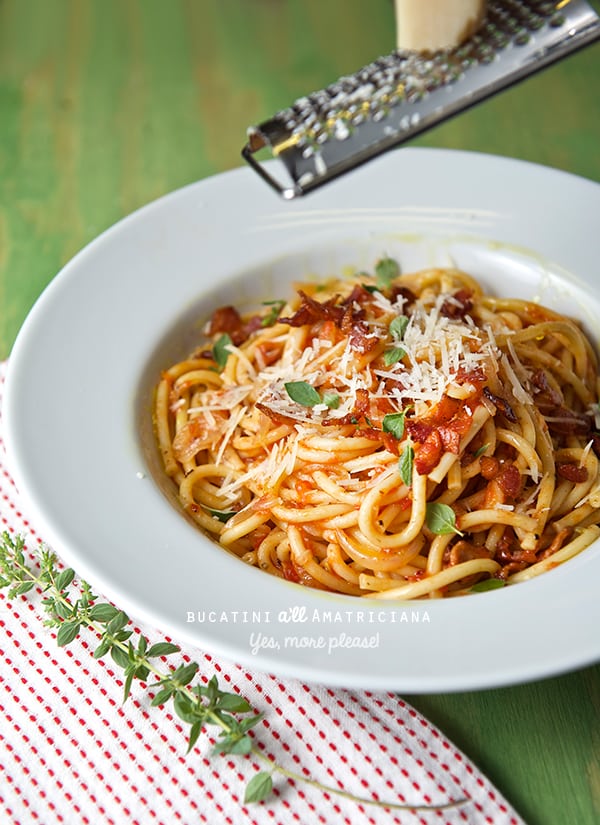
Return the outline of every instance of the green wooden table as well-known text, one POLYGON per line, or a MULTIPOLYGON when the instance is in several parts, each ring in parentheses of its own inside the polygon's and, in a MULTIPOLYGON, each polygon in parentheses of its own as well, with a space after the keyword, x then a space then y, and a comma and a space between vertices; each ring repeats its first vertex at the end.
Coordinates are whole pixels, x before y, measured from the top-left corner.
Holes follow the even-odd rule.
MULTIPOLYGON (((303 94, 322 87, 394 48, 394 25, 392 0, 19 0, 0 0, 0 358, 7 358, 20 325, 43 288, 74 253, 125 214, 172 189, 241 164, 240 153, 247 126, 262 121, 303 94)), ((590 825, 600 822, 600 665, 571 674, 518 687, 448 695, 406 697, 474 759, 531 825, 590 825)), ((419 138, 415 144, 487 152, 538 162, 600 181, 600 46, 592 47, 419 138)))

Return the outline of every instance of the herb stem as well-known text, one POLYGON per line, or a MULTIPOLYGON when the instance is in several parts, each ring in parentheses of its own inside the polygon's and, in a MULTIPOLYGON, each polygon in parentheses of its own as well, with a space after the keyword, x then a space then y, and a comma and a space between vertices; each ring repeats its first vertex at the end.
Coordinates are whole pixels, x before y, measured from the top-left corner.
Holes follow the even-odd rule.
POLYGON ((250 753, 267 765, 270 771, 298 783, 308 785, 317 789, 323 793, 346 799, 355 803, 364 804, 385 809, 416 812, 423 811, 441 812, 459 807, 468 803, 469 799, 463 798, 439 804, 417 805, 387 801, 376 798, 363 798, 349 791, 345 791, 339 788, 325 784, 319 780, 300 774, 274 762, 271 758, 264 754, 255 745, 250 753))
POLYGON ((209 724, 220 729, 214 748, 217 753, 251 756, 268 768, 253 776, 247 785, 244 802, 263 801, 272 792, 272 776, 276 774, 293 782, 310 786, 324 793, 349 800, 357 804, 402 811, 443 811, 466 804, 468 798, 437 805, 412 805, 363 797, 297 773, 277 763, 262 751, 251 734, 251 730, 262 718, 242 696, 220 690, 215 675, 208 681, 193 683, 200 667, 195 661, 164 670, 151 659, 163 658, 181 650, 176 645, 162 641, 149 647, 147 638, 140 632, 134 640, 128 616, 110 603, 101 603, 85 581, 80 581, 76 599, 70 595, 76 573, 70 568, 59 571, 55 555, 45 548, 40 551, 38 572, 33 571, 25 559, 25 543, 22 537, 13 538, 5 531, 0 537, 0 589, 8 588, 8 599, 25 594, 37 586, 43 593, 42 605, 48 618, 43 624, 57 629, 57 645, 64 646, 74 641, 83 626, 101 638, 93 656, 99 659, 109 653, 116 665, 122 668, 125 676, 123 702, 129 697, 133 681, 137 680, 156 692, 152 696, 152 706, 163 706, 172 700, 175 713, 189 725, 188 752, 192 749, 201 731, 209 724), (151 673, 157 679, 153 682, 147 682, 151 673))

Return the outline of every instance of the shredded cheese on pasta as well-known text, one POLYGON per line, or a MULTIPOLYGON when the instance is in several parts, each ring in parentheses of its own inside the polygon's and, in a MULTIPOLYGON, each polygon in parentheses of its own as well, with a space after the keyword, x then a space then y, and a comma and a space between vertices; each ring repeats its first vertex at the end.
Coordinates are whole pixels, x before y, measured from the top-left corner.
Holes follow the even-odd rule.
POLYGON ((538 304, 487 295, 473 277, 454 269, 432 269, 386 279, 365 274, 302 286, 278 313, 268 309, 244 318, 232 307, 219 308, 206 326, 206 339, 189 358, 165 370, 156 393, 155 427, 166 471, 177 487, 183 509, 208 534, 247 563, 308 586, 373 598, 436 598, 469 593, 472 587, 518 582, 558 565, 583 549, 599 535, 600 441, 597 431, 599 378, 596 355, 578 323, 538 304))

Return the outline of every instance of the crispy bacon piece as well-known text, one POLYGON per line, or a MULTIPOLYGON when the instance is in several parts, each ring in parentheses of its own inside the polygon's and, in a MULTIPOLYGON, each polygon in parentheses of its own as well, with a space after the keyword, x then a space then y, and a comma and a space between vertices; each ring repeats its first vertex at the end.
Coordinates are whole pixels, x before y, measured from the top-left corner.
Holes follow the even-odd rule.
POLYGON ((343 334, 349 337, 350 346, 360 352, 365 353, 370 351, 378 345, 377 337, 369 335, 369 327, 364 319, 365 313, 364 306, 372 300, 370 293, 358 284, 343 301, 339 302, 339 295, 320 303, 303 291, 299 291, 302 301, 301 305, 292 316, 279 318, 279 321, 294 327, 324 325, 333 323, 343 334))
POLYGON ((472 411, 470 406, 462 401, 448 396, 444 396, 427 418, 407 421, 407 429, 414 442, 420 445, 415 462, 419 474, 426 474, 432 471, 439 461, 443 452, 447 451, 455 454, 459 453, 461 437, 470 429, 472 418, 472 411))
POLYGON ((495 480, 506 497, 513 499, 517 497, 521 489, 522 483, 521 475, 516 465, 512 463, 503 467, 500 471, 495 480))
POLYGON ((479 558, 490 558, 490 554, 484 546, 477 546, 462 538, 445 551, 444 556, 444 566, 452 566, 479 558))
POLYGON ((592 449, 594 453, 597 457, 600 457, 600 433, 592 433, 591 437, 592 445, 592 449))
POLYGON ((531 381, 536 390, 536 404, 546 419, 549 430, 555 436, 579 435, 584 437, 591 434, 593 420, 591 415, 575 412, 564 405, 564 400, 561 393, 556 390, 550 385, 546 372, 540 368, 531 376, 531 381))
POLYGON ((542 408, 540 404, 540 408, 546 418, 547 425, 551 433, 561 436, 572 435, 587 436, 591 433, 592 425, 592 417, 582 413, 577 413, 563 406, 548 408, 542 408))
POLYGON ((454 293, 451 298, 445 300, 440 309, 440 314, 443 316, 453 320, 461 320, 465 318, 473 308, 472 291, 464 288, 454 293))
POLYGON ((498 459, 494 457, 487 457, 485 456, 480 459, 480 472, 483 478, 489 481, 494 480, 500 471, 500 463, 498 459))
POLYGON ((560 406, 563 401, 562 395, 551 386, 548 380, 546 371, 542 369, 537 369, 531 377, 531 382, 538 392, 538 404, 542 403, 546 397, 551 406, 556 407, 560 406))
POLYGON ((250 334, 260 328, 262 324, 262 318, 258 315, 254 315, 246 321, 244 321, 237 310, 232 306, 224 306, 214 311, 208 326, 208 333, 210 337, 222 333, 229 334, 234 344, 239 346, 246 341, 250 334))
POLYGON ((403 310, 405 310, 417 300, 415 294, 408 288, 394 283, 390 288, 388 297, 391 303, 394 303, 400 295, 404 300, 403 310))
POLYGON ((495 395, 487 386, 483 388, 483 393, 486 398, 493 403, 497 410, 503 414, 510 422, 515 423, 518 419, 509 403, 504 398, 495 395))
POLYGON ((539 556, 537 560, 542 560, 547 558, 557 552, 573 535, 573 528, 564 528, 558 532, 551 542, 543 551, 539 556))
POLYGON ((361 428, 360 431, 360 436, 379 442, 393 455, 399 455, 399 441, 391 434, 375 427, 361 428))
POLYGON ((556 468, 558 475, 563 478, 574 483, 582 483, 588 480, 588 472, 586 467, 582 467, 575 463, 567 462, 569 463, 557 463, 556 468))
POLYGON ((270 365, 277 361, 281 354, 284 346, 279 342, 265 341, 257 346, 257 360, 260 359, 265 366, 270 365))
POLYGON ((359 320, 354 322, 349 334, 349 343, 351 348, 363 354, 371 351, 377 347, 379 343, 377 336, 370 334, 369 327, 365 321, 359 320))
POLYGON ((299 289, 299 294, 302 300, 300 307, 296 310, 292 316, 278 318, 280 323, 288 324, 293 327, 297 327, 315 324, 319 322, 333 321, 338 328, 343 320, 344 308, 336 303, 339 296, 335 296, 323 302, 319 302, 299 289))
POLYGON ((350 307, 357 305, 363 307, 373 302, 373 300, 370 292, 361 285, 357 283, 352 291, 342 302, 342 306, 350 307))
POLYGON ((511 528, 505 529, 501 538, 497 545, 494 559, 501 565, 500 578, 506 578, 513 573, 536 563, 538 559, 535 551, 531 550, 523 550, 517 541, 511 528))
POLYGON ((320 422, 324 425, 338 425, 357 424, 362 419, 368 416, 370 406, 369 391, 363 388, 356 389, 356 398, 354 406, 350 413, 340 418, 327 417, 320 422))
POLYGON ((415 465, 417 472, 421 475, 426 475, 433 471, 439 462, 443 452, 443 443, 439 431, 432 428, 429 434, 419 448, 415 458, 415 465))
POLYGON ((209 323, 208 334, 211 336, 221 333, 228 333, 230 335, 243 327, 243 321, 239 313, 235 307, 231 306, 223 306, 214 311, 209 323))

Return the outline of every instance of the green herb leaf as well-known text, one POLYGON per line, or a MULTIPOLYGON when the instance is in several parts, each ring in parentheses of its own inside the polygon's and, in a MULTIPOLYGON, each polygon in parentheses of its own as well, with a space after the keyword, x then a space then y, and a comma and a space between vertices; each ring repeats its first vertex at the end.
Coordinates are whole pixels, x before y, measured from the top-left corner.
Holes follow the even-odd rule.
POLYGON ((409 323, 409 317, 404 315, 395 317, 389 326, 389 333, 395 340, 402 340, 409 323))
POLYGON ((267 327, 275 324, 286 302, 285 300, 275 300, 263 302, 263 305, 272 307, 270 311, 265 315, 261 322, 261 327, 267 327))
POLYGON ((148 658, 161 657, 169 655, 173 653, 179 652, 180 649, 177 645, 166 642, 159 642, 150 647, 146 654, 148 658))
POLYGON ((202 721, 198 720, 191 725, 189 734, 188 738, 188 742, 187 753, 190 753, 196 743, 197 739, 198 739, 203 727, 202 721))
POLYGON ((377 287, 380 289, 384 289, 390 286, 393 281, 400 275, 400 269, 397 261, 388 257, 384 257, 377 262, 375 266, 375 274, 377 287))
POLYGON ((151 702, 151 706, 159 706, 164 704, 174 695, 175 689, 172 685, 163 689, 156 694, 153 698, 151 702))
POLYGON ((120 667, 124 669, 128 668, 129 662, 129 658, 127 653, 119 647, 113 644, 110 649, 111 657, 115 663, 120 667))
POLYGON ((325 392, 323 395, 322 401, 328 408, 333 409, 337 409, 340 404, 340 397, 337 393, 331 392, 325 392))
POLYGON ((236 514, 236 511, 225 511, 215 510, 210 508, 206 508, 210 515, 216 518, 221 522, 225 523, 232 517, 236 514))
POLYGON ((387 366, 391 366, 401 360, 406 355, 406 351, 401 347, 392 347, 394 348, 385 351, 383 355, 384 364, 387 366))
POLYGON ((10 597, 12 598, 19 595, 22 595, 30 591, 35 585, 35 581, 25 581, 13 587, 10 592, 10 597))
POLYGON ((122 611, 118 611, 110 621, 107 627, 107 632, 110 634, 115 634, 123 628, 129 623, 129 617, 122 611))
POLYGON ((412 485, 413 463, 414 457, 414 447, 409 443, 405 447, 399 459, 398 467, 401 478, 404 484, 410 488, 412 485))
POLYGON ((112 605, 107 603, 99 603, 92 607, 89 612, 90 619, 102 623, 110 622, 120 611, 112 605))
POLYGON ((244 799, 244 803, 253 803, 263 801, 271 793, 273 785, 271 775, 266 772, 260 772, 251 779, 246 788, 244 799))
POLYGON ((232 346, 233 342, 230 336, 226 333, 218 338, 213 347, 212 350, 213 357, 219 369, 222 370, 225 368, 229 355, 228 347, 232 346))
POLYGON ((500 579, 494 578, 489 578, 478 582, 470 588, 470 592, 485 592, 501 588, 505 586, 506 582, 500 579))
POLYGON ((488 448, 490 444, 484 444, 474 452, 474 459, 478 458, 484 454, 488 448))
POLYGON ((102 658, 110 649, 112 643, 110 639, 103 638, 99 644, 95 649, 92 656, 96 659, 102 658))
MULTIPOLYGON (((164 642, 149 646, 146 637, 130 627, 130 620, 124 612, 104 603, 94 604, 98 599, 85 581, 79 580, 80 594, 71 599, 66 591, 57 589, 57 585, 68 586, 72 581, 70 572, 61 578, 55 555, 44 549, 39 550, 39 568, 30 566, 24 555, 25 540, 21 537, 12 538, 5 530, 0 537, 0 588, 17 589, 32 586, 43 591, 40 601, 47 618, 43 625, 57 628, 58 643, 63 646, 76 637, 82 627, 97 635, 98 622, 106 626, 93 655, 97 659, 110 652, 113 661, 123 669, 124 699, 129 696, 135 679, 146 683, 151 674, 156 680, 146 685, 154 694, 150 704, 157 706, 172 700, 175 711, 188 725, 189 750, 193 747, 205 726, 221 728, 217 738, 220 751, 235 755, 253 753, 261 758, 270 770, 255 775, 246 788, 245 801, 249 803, 262 801, 271 793, 273 785, 271 773, 275 773, 299 781, 305 780, 325 793, 341 794, 359 804, 385 805, 378 799, 363 798, 326 785, 280 766, 262 750, 257 749, 248 733, 261 719, 244 699, 238 695, 221 690, 215 675, 206 683, 190 684, 198 670, 198 663, 191 662, 175 668, 169 667, 161 672, 155 664, 150 664, 150 658, 177 652, 177 646, 164 642)), ((439 807, 459 806, 466 803, 464 798, 439 807)), ((435 810, 437 806, 425 805, 422 810, 435 810)))
POLYGON ((228 711, 232 713, 242 713, 249 712, 252 708, 245 698, 236 694, 230 693, 223 693, 218 697, 217 706, 220 709, 228 711))
POLYGON ((218 754, 247 755, 252 749, 252 739, 247 735, 241 735, 235 733, 224 737, 215 744, 213 751, 218 754))
POLYGON ((123 697, 123 702, 124 704, 131 694, 131 688, 134 677, 134 672, 135 671, 131 670, 126 671, 126 676, 124 684, 123 697))
POLYGON ((316 389, 306 381, 285 382, 285 388, 290 398, 297 403, 307 407, 311 407, 323 402, 320 395, 316 389))
POLYGON ((59 647, 65 646, 74 640, 78 634, 81 626, 79 622, 74 621, 72 622, 64 622, 60 627, 57 634, 57 643, 59 647))
POLYGON ((185 722, 192 723, 195 721, 193 713, 193 706, 189 696, 179 689, 174 695, 173 704, 174 709, 177 715, 185 722))
POLYGON ((61 572, 56 579, 55 586, 58 591, 64 590, 70 585, 73 580, 75 575, 74 570, 69 568, 61 572))
POLYGON ((198 671, 198 664, 194 662, 190 663, 190 664, 179 667, 172 675, 173 682, 178 684, 178 686, 184 686, 190 683, 198 671))
POLYGON ((452 533, 456 533, 462 535, 456 526, 456 515, 453 509, 448 504, 431 502, 426 505, 426 515, 425 522, 430 531, 438 535, 442 535, 452 533))
POLYGON ((386 414, 383 419, 382 426, 384 432, 391 433, 397 440, 401 440, 404 434, 405 426, 405 412, 386 414))

